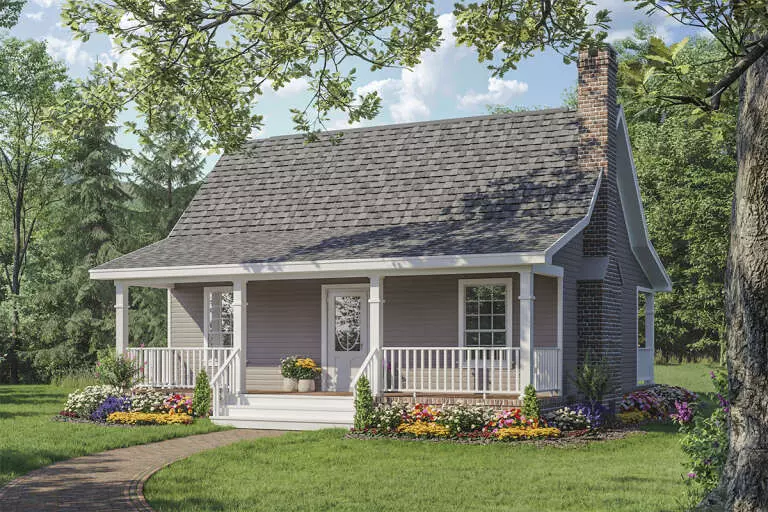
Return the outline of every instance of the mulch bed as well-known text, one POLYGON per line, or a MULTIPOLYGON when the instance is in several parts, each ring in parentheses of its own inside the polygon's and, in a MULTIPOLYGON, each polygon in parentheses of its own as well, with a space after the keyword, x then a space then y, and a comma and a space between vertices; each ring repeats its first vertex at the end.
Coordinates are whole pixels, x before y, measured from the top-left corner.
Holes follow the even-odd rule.
POLYGON ((532 444, 538 446, 568 447, 585 445, 594 442, 617 440, 633 435, 648 433, 637 429, 635 425, 622 428, 615 428, 596 430, 586 430, 563 432, 561 437, 541 439, 519 440, 498 440, 491 437, 452 437, 446 438, 424 437, 417 437, 412 435, 391 433, 373 433, 366 431, 349 431, 344 438, 365 440, 376 439, 394 439, 403 441, 434 442, 465 444, 532 444))
POLYGON ((140 425, 133 425, 114 423, 101 422, 93 421, 87 418, 75 417, 59 415, 56 415, 51 418, 52 421, 61 422, 75 423, 80 424, 89 424, 107 427, 117 427, 132 428, 140 425))

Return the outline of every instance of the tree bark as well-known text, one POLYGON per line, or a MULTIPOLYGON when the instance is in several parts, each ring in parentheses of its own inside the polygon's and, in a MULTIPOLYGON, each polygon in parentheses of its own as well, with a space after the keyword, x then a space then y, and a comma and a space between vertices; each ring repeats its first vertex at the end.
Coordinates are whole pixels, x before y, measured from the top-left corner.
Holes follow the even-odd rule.
POLYGON ((739 512, 768 511, 768 56, 764 55, 751 66, 741 78, 737 140, 738 168, 731 222, 731 239, 726 276, 727 350, 730 410, 729 425, 729 452, 718 492, 727 510, 739 512))

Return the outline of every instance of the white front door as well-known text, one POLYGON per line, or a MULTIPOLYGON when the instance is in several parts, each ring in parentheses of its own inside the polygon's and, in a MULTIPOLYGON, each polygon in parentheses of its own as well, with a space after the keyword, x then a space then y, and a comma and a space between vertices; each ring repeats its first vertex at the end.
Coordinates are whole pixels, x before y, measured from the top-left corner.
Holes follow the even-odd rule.
POLYGON ((327 292, 327 332, 325 337, 327 354, 326 369, 327 373, 325 389, 329 391, 337 391, 346 392, 351 391, 350 386, 352 380, 367 356, 369 351, 368 332, 368 289, 340 288, 329 288, 327 292))

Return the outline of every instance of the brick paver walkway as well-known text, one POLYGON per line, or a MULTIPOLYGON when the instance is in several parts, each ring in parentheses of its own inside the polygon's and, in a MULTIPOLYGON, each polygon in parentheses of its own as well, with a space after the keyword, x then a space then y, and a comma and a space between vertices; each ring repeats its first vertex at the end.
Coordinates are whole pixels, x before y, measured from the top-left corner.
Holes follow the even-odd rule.
POLYGON ((149 476, 159 469, 175 461, 205 450, 243 440, 283 434, 279 431, 237 429, 168 440, 156 443, 113 450, 63 461, 31 472, 12 481, 0 490, 0 509, 4 512, 29 511, 152 511, 142 496, 143 484, 149 476))

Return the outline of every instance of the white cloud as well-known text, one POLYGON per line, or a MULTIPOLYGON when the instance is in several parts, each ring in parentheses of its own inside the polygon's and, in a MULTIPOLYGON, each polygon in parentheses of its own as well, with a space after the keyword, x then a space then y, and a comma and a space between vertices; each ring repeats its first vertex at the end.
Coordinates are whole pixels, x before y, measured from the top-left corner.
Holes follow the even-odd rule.
POLYGON ((45 8, 49 8, 53 6, 58 6, 61 2, 61 0, 34 0, 34 3, 40 6, 45 8))
POLYGON ((505 80, 494 77, 490 77, 488 81, 488 87, 486 92, 478 93, 471 91, 458 97, 458 107, 464 109, 469 109, 485 105, 503 104, 508 102, 515 96, 523 95, 528 89, 528 84, 517 80, 505 80))
POLYGON ((44 12, 42 11, 37 11, 39 12, 34 12, 25 14, 25 18, 33 20, 36 21, 41 21, 43 17, 44 12))
POLYGON ((67 40, 58 38, 54 36, 49 35, 44 37, 48 51, 52 56, 58 59, 62 59, 70 65, 76 65, 80 64, 87 65, 93 61, 92 57, 81 48, 83 42, 71 39, 67 40))
POLYGON ((442 42, 436 50, 425 52, 421 57, 421 62, 412 69, 402 71, 400 77, 373 81, 356 89, 358 95, 376 91, 384 100, 395 99, 388 102, 391 119, 396 122, 410 122, 429 118, 431 111, 430 104, 439 93, 446 93, 455 83, 454 73, 456 68, 455 64, 472 53, 469 49, 457 46, 453 34, 456 23, 455 16, 451 13, 439 15, 438 24, 442 30, 442 42))
POLYGON ((301 93, 306 91, 309 85, 309 81, 306 78, 302 77, 300 78, 292 79, 283 86, 279 90, 275 90, 275 95, 281 98, 285 98, 293 96, 301 93))

